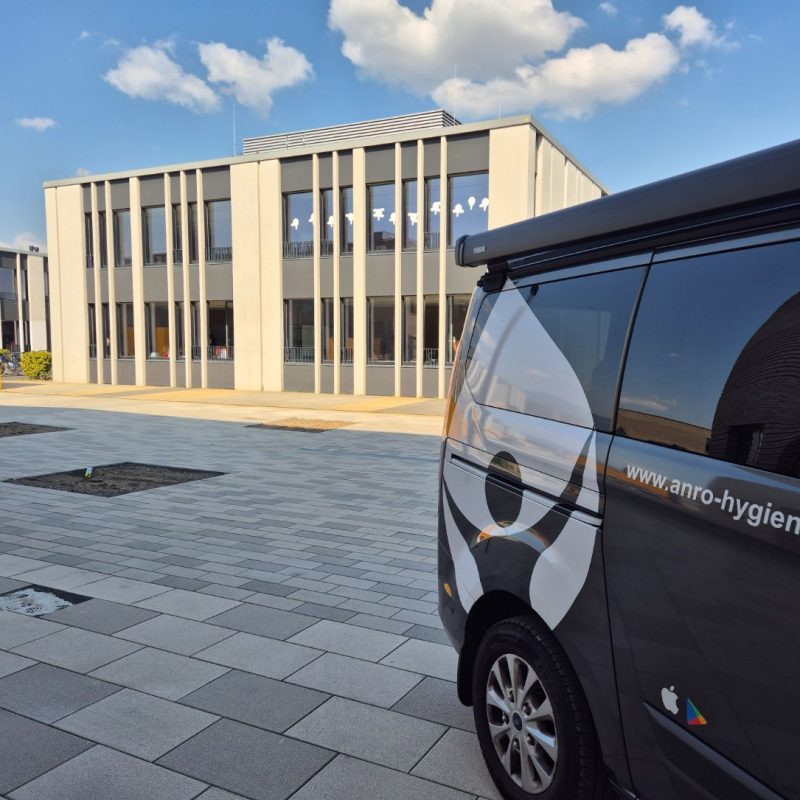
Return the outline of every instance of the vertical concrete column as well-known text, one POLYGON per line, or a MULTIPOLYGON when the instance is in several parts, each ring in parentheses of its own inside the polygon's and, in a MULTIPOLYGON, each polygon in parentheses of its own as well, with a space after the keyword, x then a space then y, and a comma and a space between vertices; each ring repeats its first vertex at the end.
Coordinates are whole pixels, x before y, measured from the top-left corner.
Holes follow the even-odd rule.
POLYGON ((63 342, 60 283, 60 248, 59 227, 58 188, 45 188, 46 227, 49 267, 51 335, 52 375, 53 382, 64 382, 64 351, 63 342))
POLYGON ((394 166, 395 182, 394 190, 395 204, 395 222, 394 226, 395 234, 394 265, 394 395, 399 397, 402 393, 401 387, 403 336, 402 315, 403 311, 401 275, 402 241, 404 226, 402 180, 402 156, 400 142, 395 142, 395 162, 394 166))
POLYGON ((321 212, 320 205, 319 156, 315 152, 312 156, 312 220, 313 290, 314 324, 314 393, 321 393, 321 357, 322 341, 321 318, 320 237, 321 212))
POLYGON ((489 194, 488 227, 493 228, 533 217, 536 192, 536 131, 529 123, 503 128, 492 129, 489 134, 489 194))
POLYGON ((100 251, 100 241, 97 184, 92 182, 90 189, 91 202, 92 236, 92 258, 93 266, 92 273, 94 289, 95 307, 95 340, 97 344, 96 353, 96 383, 101 384, 105 383, 104 368, 104 343, 102 323, 102 301, 100 275, 101 260, 100 251))
POLYGON ((333 151, 332 156, 332 184, 334 225, 333 238, 333 326, 334 343, 333 364, 333 394, 341 394, 341 291, 340 280, 341 220, 338 151, 333 151))
POLYGON ((206 285, 206 244, 207 240, 205 207, 203 187, 203 174, 201 169, 196 169, 197 222, 198 229, 197 236, 199 283, 198 304, 199 330, 201 361, 201 388, 208 388, 208 309, 206 285))
MULTIPOLYGON (((115 282, 116 276, 116 260, 114 218, 112 206, 111 184, 107 180, 104 185, 106 217, 106 246, 107 254, 109 327, 110 349, 110 381, 113 386, 118 384, 118 336, 117 327, 115 282)), ((102 321, 102 307, 100 308, 100 316, 102 321)), ((103 347, 105 343, 103 339, 103 347)))
POLYGON ((263 390, 268 391, 283 391, 283 289, 282 212, 281 167, 279 159, 270 159, 259 163, 260 228, 261 232, 261 267, 262 281, 261 285, 262 343, 262 361, 263 390))
POLYGON ((187 389, 192 387, 192 338, 191 315, 191 289, 189 264, 190 256, 190 239, 188 205, 186 172, 182 170, 179 177, 180 189, 181 236, 183 300, 184 352, 184 384, 187 389))
POLYGON ((441 196, 439 266, 439 315, 438 348, 438 398, 444 398, 446 391, 445 369, 446 353, 446 280, 447 250, 450 202, 448 189, 447 156, 447 138, 442 135, 440 154, 440 174, 441 196))
POLYGON ((355 395, 366 395, 367 342, 366 260, 367 205, 366 200, 366 161, 364 148, 354 148, 352 152, 354 222, 353 227, 353 329, 354 337, 353 360, 353 390, 355 395))
POLYGON ((31 350, 47 350, 47 334, 44 265, 44 255, 28 255, 28 273, 29 295, 28 305, 30 326, 31 350))
POLYGON ((21 262, 22 258, 21 254, 17 253, 15 267, 17 290, 18 322, 18 339, 17 344, 21 354, 25 349, 24 318, 23 295, 23 288, 21 262))
POLYGON ((167 292, 169 340, 169 373, 170 387, 177 387, 177 342, 175 310, 174 263, 174 236, 172 212, 172 203, 171 180, 169 173, 164 173, 164 198, 166 233, 166 246, 167 292))
POLYGON ((424 341, 424 322, 423 315, 424 293, 424 240, 426 232, 425 223, 427 215, 425 187, 424 156, 424 141, 420 139, 417 143, 417 239, 416 262, 416 329, 415 333, 416 341, 415 369, 416 385, 416 397, 424 397, 423 345, 424 341))
POLYGON ((135 385, 140 386, 146 385, 146 361, 147 357, 146 346, 146 330, 144 296, 144 278, 142 224, 140 189, 140 183, 138 177, 130 177, 129 182, 132 267, 132 284, 134 331, 135 363, 135 385))

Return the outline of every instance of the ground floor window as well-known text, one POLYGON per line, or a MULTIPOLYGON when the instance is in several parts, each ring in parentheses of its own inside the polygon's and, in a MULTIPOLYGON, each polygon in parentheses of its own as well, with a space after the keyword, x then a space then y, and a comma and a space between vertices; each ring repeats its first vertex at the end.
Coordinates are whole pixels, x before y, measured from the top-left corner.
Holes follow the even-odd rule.
POLYGON ((133 303, 116 303, 117 329, 117 354, 119 358, 134 358, 135 354, 135 339, 134 330, 133 307, 133 303))
POLYGON ((96 320, 96 311, 95 304, 91 303, 88 306, 88 338, 89 358, 97 358, 96 320))
POLYGON ((284 301, 284 363, 314 363, 314 304, 312 299, 289 299, 284 301))
POLYGON ((470 298, 470 294, 462 294, 460 295, 448 295, 447 301, 446 339, 447 359, 447 364, 452 364, 454 360, 456 351, 462 335, 468 309, 470 298))
POLYGON ((208 306, 208 327, 209 347, 208 358, 212 360, 233 360, 234 335, 233 301, 209 301, 208 306))
POLYGON ((102 303, 101 306, 102 326, 103 344, 103 355, 106 359, 111 357, 111 339, 110 316, 110 308, 108 303, 102 303))
POLYGON ((152 359, 164 359, 169 357, 169 323, 168 304, 164 302, 152 302, 145 305, 146 339, 147 358, 152 359))
POLYGON ((394 299, 390 297, 374 297, 367 299, 368 345, 368 363, 391 364, 394 360, 394 299))
MULTIPOLYGON (((439 309, 438 296, 434 295, 424 296, 423 321, 423 365, 428 366, 437 366, 439 349, 438 344, 439 309)), ((403 298, 403 363, 409 365, 416 364, 417 354, 417 304, 415 296, 408 296, 403 298)))
POLYGON ((334 335, 334 302, 332 298, 323 298, 321 302, 321 359, 323 363, 332 363, 334 360, 335 340, 334 335))
POLYGON ((353 364, 354 325, 353 298, 341 298, 340 338, 341 336, 340 347, 341 347, 340 360, 342 364, 353 364))
POLYGON ((175 302, 174 307, 174 312, 176 332, 176 358, 181 359, 185 359, 185 344, 183 302, 175 302))

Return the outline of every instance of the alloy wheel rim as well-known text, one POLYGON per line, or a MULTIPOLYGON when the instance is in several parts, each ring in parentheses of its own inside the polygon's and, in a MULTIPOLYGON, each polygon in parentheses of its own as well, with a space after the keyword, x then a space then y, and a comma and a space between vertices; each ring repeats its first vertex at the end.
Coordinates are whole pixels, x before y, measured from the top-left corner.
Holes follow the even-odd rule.
POLYGON ((538 795, 549 787, 554 777, 558 756, 558 745, 555 721, 550 700, 535 670, 527 661, 515 654, 505 654, 497 658, 488 675, 486 689, 486 710, 490 736, 497 755, 507 774, 523 791, 538 795))

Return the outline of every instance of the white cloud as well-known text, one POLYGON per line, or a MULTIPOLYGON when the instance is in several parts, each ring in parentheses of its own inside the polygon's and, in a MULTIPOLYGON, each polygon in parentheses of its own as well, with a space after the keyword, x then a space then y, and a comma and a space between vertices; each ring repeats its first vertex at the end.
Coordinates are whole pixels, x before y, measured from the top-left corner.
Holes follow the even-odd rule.
POLYGON ((268 113, 273 103, 272 96, 275 91, 295 85, 309 79, 313 73, 312 67, 304 54, 292 47, 285 45, 278 37, 267 40, 265 55, 259 59, 244 51, 232 48, 221 42, 198 44, 200 59, 208 71, 208 81, 220 85, 240 103, 264 115, 268 113))
POLYGON ((0 242, 0 248, 7 248, 19 250, 27 250, 30 245, 39 247, 41 251, 46 250, 46 245, 36 234, 30 231, 23 231, 14 237, 11 242, 0 242))
POLYGON ((666 29, 678 33, 679 37, 679 45, 683 48, 697 46, 706 48, 713 47, 729 47, 733 44, 718 34, 714 24, 693 6, 679 5, 668 14, 664 15, 662 19, 666 29))
POLYGON ((77 177, 84 177, 92 173, 89 169, 82 167, 76 168, 75 175, 77 177))
POLYGON ((15 123, 20 127, 34 130, 40 133, 56 125, 56 121, 48 117, 25 117, 15 119, 15 123))
MULTIPOLYGON (((343 34, 342 52, 364 76, 389 85, 399 85, 415 93, 429 96, 438 104, 469 117, 493 115, 500 109, 506 112, 537 109, 557 117, 583 118, 592 114, 599 105, 628 103, 687 64, 684 49, 693 46, 727 46, 727 40, 719 36, 713 23, 694 8, 681 5, 663 17, 664 31, 648 33, 628 41, 620 50, 603 43, 563 51, 573 33, 585 24, 570 13, 556 11, 551 0, 435 0, 419 15, 397 0, 331 0, 328 25, 343 34)), ((617 5, 609 0, 598 5, 610 17, 617 13, 617 5)))
POLYGON ((550 0, 434 0, 420 16, 396 0, 331 0, 328 25, 344 34, 342 53, 367 76, 385 83, 400 85, 419 93, 428 93, 455 74, 470 81, 484 79, 488 76, 511 77, 521 62, 536 60, 563 49, 572 33, 585 23, 568 12, 556 12, 550 0))
POLYGON ((87 30, 82 30, 79 35, 78 39, 82 41, 92 37, 93 33, 87 30))
POLYGON ((110 84, 130 97, 143 99, 164 101, 179 105, 196 112, 210 112, 219 108, 220 100, 215 91, 197 76, 186 72, 171 56, 174 46, 170 41, 161 41, 151 45, 138 46, 123 53, 116 67, 105 74, 104 79, 110 84))

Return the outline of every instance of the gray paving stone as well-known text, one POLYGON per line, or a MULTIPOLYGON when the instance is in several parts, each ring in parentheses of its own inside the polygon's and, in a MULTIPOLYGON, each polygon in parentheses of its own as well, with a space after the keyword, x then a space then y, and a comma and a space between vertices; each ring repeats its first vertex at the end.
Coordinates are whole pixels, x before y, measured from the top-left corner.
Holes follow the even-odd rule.
POLYGON ((118 687, 99 680, 45 664, 36 664, 0 679, 0 707, 46 723, 51 723, 119 691, 118 687))
MULTIPOLYGON (((243 601, 252 596, 253 592, 235 587, 216 584, 207 584, 196 590, 201 593, 230 599, 239 601, 243 601)), ((181 588, 188 588, 186 587, 178 587, 181 588)))
POLYGON ((228 669, 191 658, 148 648, 144 648, 136 652, 93 672, 92 676, 171 700, 176 700, 224 674, 228 669))
POLYGON ((47 562, 45 562, 35 559, 8 554, 2 554, 0 557, 0 576, 11 577, 17 574, 39 568, 48 566, 47 562))
POLYGON ((269 732, 228 720, 221 720, 166 755, 158 763, 199 779, 256 800, 285 800, 332 758, 333 754, 328 751, 269 732))
POLYGON ((287 731, 287 735, 333 749, 346 754, 408 772, 446 731, 442 726, 372 706, 337 697, 333 697, 320 707, 287 731))
POLYGON ((284 584, 258 580, 252 580, 242 586, 241 588, 261 593, 272 594, 285 597, 291 594, 296 590, 293 587, 284 585, 284 584))
POLYGON ((414 775, 435 780, 492 800, 502 800, 490 777, 483 760, 476 734, 454 729, 450 729, 412 771, 414 775))
POLYGON ((292 683, 382 707, 389 708, 420 682, 421 678, 416 674, 333 653, 327 653, 286 679, 292 683))
POLYGON ((296 613, 319 619, 326 619, 339 622, 345 622, 350 620, 355 614, 355 612, 335 607, 329 607, 311 603, 304 603, 295 609, 296 613))
POLYGON ((160 615, 139 624, 125 629, 115 635, 119 638, 184 655, 191 655, 231 636, 234 632, 228 629, 205 623, 168 615, 160 615))
MULTIPOLYGON (((205 788, 206 784, 138 759, 101 746, 95 747, 64 763, 14 792, 12 800, 112 800, 192 800, 205 788)), ((62 737, 69 734, 59 732, 62 737)))
POLYGON ((129 642, 125 642, 112 637, 73 627, 59 631, 15 648, 15 652, 24 656, 79 672, 88 672, 136 651, 140 646, 129 642))
POLYGON ((92 599, 87 601, 53 613, 46 615, 45 619, 62 624, 81 628, 103 634, 112 634, 156 616, 157 612, 140 609, 130 606, 99 599, 92 599))
POLYGON ((1 678, 33 665, 35 662, 29 659, 10 653, 4 651, 0 651, 0 678, 1 678))
POLYGON ((433 628, 421 625, 413 625, 407 629, 405 635, 409 637, 444 645, 449 647, 451 646, 447 635, 441 627, 433 628))
POLYGON ((435 722, 473 732, 475 729, 472 708, 462 705, 458 698, 455 684, 441 679, 427 677, 393 706, 393 710, 435 722))
POLYGON ((414 639, 410 639, 381 661, 381 663, 419 673, 452 681, 456 680, 458 657, 454 649, 449 646, 414 639))
POLYGON ((406 631, 412 627, 409 623, 383 618, 368 614, 358 613, 351 617, 348 621, 349 624, 376 630, 403 635, 406 631))
POLYGON ((74 587, 75 592, 97 598, 122 603, 134 603, 156 595, 170 591, 168 587, 161 586, 117 576, 112 576, 90 583, 74 587))
POLYGON ((198 796, 197 800, 246 800, 246 798, 228 792, 215 787, 211 787, 198 796))
POLYGON ((238 601, 177 589, 173 589, 157 596, 143 600, 137 604, 138 607, 145 608, 199 621, 203 621, 239 605, 238 601))
POLYGON ((182 698, 181 703, 245 723, 277 732, 283 732, 327 700, 329 695, 324 693, 236 670, 233 670, 182 698))
POLYGON ((53 622, 16 613, 0 611, 0 648, 10 649, 61 630, 64 627, 53 622))
POLYGON ((29 584, 33 584, 65 590, 70 590, 76 587, 102 578, 102 574, 69 566, 50 564, 51 565, 34 570, 18 574, 17 579, 22 580, 29 584))
MULTIPOLYGON (((91 747, 91 743, 74 736, 10 712, 0 710, 0 766, 0 791, 6 794, 91 747)), ((43 800, 43 794, 26 795, 33 800, 43 800)), ((16 793, 14 797, 25 797, 16 793)))
POLYGON ((421 798, 428 800, 473 800, 472 796, 459 791, 384 767, 340 754, 296 793, 291 800, 379 800, 414 800, 421 798))
POLYGON ((160 585, 192 591, 197 591, 207 586, 209 582, 200 580, 171 575, 165 575, 154 580, 153 583, 160 585))
POLYGON ((216 721, 219 717, 129 689, 124 689, 60 720, 56 727, 146 760, 155 760, 216 721))
POLYGON ((282 597, 275 595, 255 593, 247 598, 247 603, 285 610, 293 610, 302 605, 304 605, 303 601, 290 599, 287 597, 282 597))
POLYGON ((245 603, 208 619, 208 621, 214 624, 245 632, 276 639, 286 639, 314 624, 314 619, 304 615, 297 614, 292 612, 245 603))
POLYGON ((264 676, 281 679, 286 677, 312 661, 322 653, 318 650, 282 641, 241 632, 196 654, 197 658, 264 676))
POLYGON ((402 636, 331 621, 323 620, 301 632, 290 639, 291 642, 320 648, 328 651, 372 661, 378 661, 407 641, 402 636))
POLYGON ((13 591, 26 585, 26 584, 18 580, 7 578, 0 578, 0 594, 4 594, 13 591))

